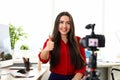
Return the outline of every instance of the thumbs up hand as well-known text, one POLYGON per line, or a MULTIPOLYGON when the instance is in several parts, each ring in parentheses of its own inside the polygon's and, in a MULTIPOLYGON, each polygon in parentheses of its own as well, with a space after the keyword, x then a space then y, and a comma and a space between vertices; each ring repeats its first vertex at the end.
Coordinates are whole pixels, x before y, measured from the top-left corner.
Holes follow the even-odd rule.
POLYGON ((49 39, 46 46, 46 50, 48 51, 52 51, 54 47, 54 41, 53 43, 52 38, 49 34, 49 39))

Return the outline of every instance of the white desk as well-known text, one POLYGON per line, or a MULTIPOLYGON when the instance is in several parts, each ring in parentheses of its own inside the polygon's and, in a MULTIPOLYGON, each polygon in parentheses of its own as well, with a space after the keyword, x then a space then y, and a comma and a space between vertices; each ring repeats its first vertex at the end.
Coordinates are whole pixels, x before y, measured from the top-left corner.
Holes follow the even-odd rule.
MULTIPOLYGON (((106 62, 102 61, 104 62, 100 61, 97 61, 97 68, 101 73, 100 77, 103 78, 100 80, 112 80, 111 77, 111 70, 113 67, 117 67, 117 69, 119 65, 120 66, 120 62, 106 62)), ((120 67, 118 68, 120 69, 120 67)), ((120 73, 119 74, 120 76, 120 73)))
POLYGON ((27 77, 21 78, 17 78, 11 75, 11 73, 13 73, 17 71, 18 70, 11 70, 8 68, 4 68, 0 70, 4 71, 3 74, 2 76, 1 74, 1 79, 0 80, 41 80, 42 76, 47 72, 47 68, 46 67, 42 67, 40 71, 36 68, 34 68, 34 69, 29 71, 29 74, 34 76, 32 77, 27 77), (7 74, 6 75, 6 73, 7 73, 7 74))
POLYGON ((120 62, 102 62, 98 61, 97 64, 98 67, 111 67, 116 66, 120 66, 120 62))

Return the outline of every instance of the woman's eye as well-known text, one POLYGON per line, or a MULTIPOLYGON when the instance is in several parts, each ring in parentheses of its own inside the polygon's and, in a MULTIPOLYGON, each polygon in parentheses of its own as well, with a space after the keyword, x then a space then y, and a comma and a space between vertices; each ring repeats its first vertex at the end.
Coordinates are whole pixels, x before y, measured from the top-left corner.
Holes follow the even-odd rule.
POLYGON ((67 24, 70 24, 70 22, 67 22, 67 24))
POLYGON ((69 20, 68 22, 61 21, 58 23, 64 24, 62 23, 69 24, 70 24, 69 20))
POLYGON ((61 23, 63 23, 63 21, 58 22, 61 23))

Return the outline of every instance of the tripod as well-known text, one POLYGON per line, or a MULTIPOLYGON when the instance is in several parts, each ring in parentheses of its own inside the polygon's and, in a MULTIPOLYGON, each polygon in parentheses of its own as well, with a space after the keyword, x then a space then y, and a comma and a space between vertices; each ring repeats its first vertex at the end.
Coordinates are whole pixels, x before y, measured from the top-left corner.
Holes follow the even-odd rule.
POLYGON ((100 76, 99 72, 96 71, 97 65, 97 53, 95 53, 93 52, 97 49, 95 48, 96 49, 92 49, 92 53, 89 58, 88 67, 89 71, 86 72, 86 76, 84 80, 100 80, 99 77, 100 76))

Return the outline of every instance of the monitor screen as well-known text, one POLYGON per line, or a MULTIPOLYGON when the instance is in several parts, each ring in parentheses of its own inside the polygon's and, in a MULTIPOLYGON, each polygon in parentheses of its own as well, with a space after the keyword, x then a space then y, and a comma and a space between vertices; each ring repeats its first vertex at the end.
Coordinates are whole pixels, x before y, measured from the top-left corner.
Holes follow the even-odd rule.
POLYGON ((3 67, 5 67, 13 64, 13 59, 12 61, 13 57, 12 59, 11 47, 10 40, 9 30, 9 26, 8 25, 0 24, 0 68, 3 67))
POLYGON ((98 45, 98 39, 96 38, 89 38, 89 42, 88 43, 89 45, 87 46, 92 47, 97 47, 98 45))

